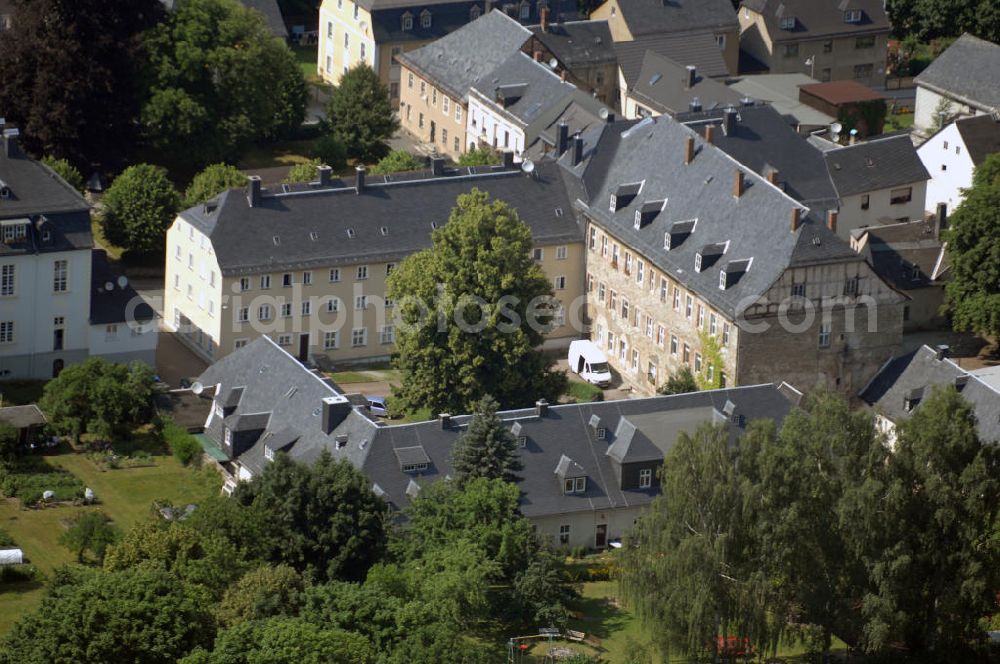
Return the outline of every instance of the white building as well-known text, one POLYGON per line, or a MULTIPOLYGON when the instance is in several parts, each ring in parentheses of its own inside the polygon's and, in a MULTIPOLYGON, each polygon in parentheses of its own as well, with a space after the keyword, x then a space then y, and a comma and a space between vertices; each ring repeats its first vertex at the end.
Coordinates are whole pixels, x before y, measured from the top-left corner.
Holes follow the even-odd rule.
POLYGON ((918 131, 929 133, 939 126, 941 114, 948 120, 961 116, 971 116, 989 114, 1000 108, 1000 45, 965 34, 938 56, 915 80, 917 86, 914 125, 918 131))
POLYGON ((154 363, 157 337, 153 310, 126 283, 110 270, 103 252, 94 252, 88 203, 48 167, 27 157, 19 150, 17 129, 6 129, 0 147, 0 378, 49 378, 59 373, 66 365, 86 359, 89 355, 104 355, 113 361, 141 360, 154 363), (131 311, 136 324, 129 326, 126 315, 131 311))
POLYGON ((973 172, 990 154, 1000 152, 1000 116, 980 115, 961 119, 949 124, 933 135, 917 149, 917 153, 931 177, 927 187, 925 209, 932 210, 940 203, 946 203, 950 211, 964 200, 962 189, 971 187, 973 172))

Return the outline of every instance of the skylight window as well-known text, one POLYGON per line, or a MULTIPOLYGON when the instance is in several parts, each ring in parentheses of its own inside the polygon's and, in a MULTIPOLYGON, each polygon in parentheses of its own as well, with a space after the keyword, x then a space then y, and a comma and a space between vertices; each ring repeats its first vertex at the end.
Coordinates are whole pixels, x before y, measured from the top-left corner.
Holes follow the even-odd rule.
POLYGON ((352 228, 348 228, 346 232, 347 232, 347 237, 353 239, 355 236, 355 230, 352 228))

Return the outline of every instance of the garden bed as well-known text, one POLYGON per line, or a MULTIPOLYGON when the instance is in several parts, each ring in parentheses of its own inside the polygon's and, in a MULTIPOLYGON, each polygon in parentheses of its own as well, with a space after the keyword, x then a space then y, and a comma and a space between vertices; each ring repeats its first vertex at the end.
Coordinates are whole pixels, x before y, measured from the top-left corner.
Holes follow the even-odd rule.
POLYGON ((41 502, 44 492, 51 491, 55 494, 51 499, 58 502, 81 500, 84 496, 85 486, 77 477, 65 469, 51 465, 42 457, 21 457, 9 468, 0 470, 0 491, 4 496, 18 498, 24 507, 41 502))

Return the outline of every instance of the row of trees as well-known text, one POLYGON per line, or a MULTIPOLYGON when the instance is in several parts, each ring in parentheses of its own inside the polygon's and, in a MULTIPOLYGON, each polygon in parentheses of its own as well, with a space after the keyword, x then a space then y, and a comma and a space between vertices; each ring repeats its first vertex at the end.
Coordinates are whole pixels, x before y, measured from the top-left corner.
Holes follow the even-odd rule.
POLYGON ((716 650, 718 634, 747 638, 760 653, 773 652, 780 639, 803 639, 811 651, 828 653, 834 636, 870 654, 905 652, 934 661, 956 661, 968 657, 985 636, 983 619, 995 611, 1000 578, 1000 552, 996 545, 1000 507, 1000 453, 977 438, 975 418, 968 403, 951 387, 934 393, 898 428, 893 450, 877 431, 869 414, 852 411, 844 400, 825 394, 810 399, 805 410, 789 414, 779 431, 771 421, 753 422, 737 447, 731 446, 727 429, 705 426, 692 436, 682 434, 661 470, 662 494, 638 523, 622 562, 622 589, 665 651, 702 654, 716 650))
POLYGON ((386 504, 372 492, 366 479, 345 461, 335 461, 326 453, 311 467, 298 465, 280 453, 261 475, 239 487, 233 499, 209 499, 182 522, 150 518, 119 538, 90 536, 100 530, 99 515, 65 539, 82 556, 85 549, 105 557, 101 569, 67 568, 57 573, 40 608, 22 619, 0 645, 0 662, 86 661, 95 662, 273 663, 328 662, 349 664, 448 661, 483 664, 504 661, 505 649, 487 644, 513 629, 563 623, 569 594, 556 557, 539 545, 529 523, 518 514, 518 487, 471 470, 458 482, 439 482, 426 487, 406 511, 407 530, 392 529, 386 504))
POLYGON ((900 38, 913 35, 922 40, 927 40, 945 37, 955 37, 967 32, 989 41, 1000 42, 1000 7, 992 0, 887 0, 886 9, 895 34, 900 38))

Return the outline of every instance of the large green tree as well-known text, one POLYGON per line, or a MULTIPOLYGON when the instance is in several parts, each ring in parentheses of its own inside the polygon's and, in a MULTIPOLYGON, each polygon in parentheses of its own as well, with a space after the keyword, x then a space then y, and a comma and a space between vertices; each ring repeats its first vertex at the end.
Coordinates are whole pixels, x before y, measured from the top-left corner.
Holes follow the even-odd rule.
POLYGON ((96 511, 87 511, 79 514, 67 530, 60 535, 59 543, 71 550, 77 557, 78 562, 83 563, 85 552, 90 551, 99 564, 103 562, 108 546, 114 543, 118 538, 120 534, 104 513, 96 511))
POLYGON ((344 144, 350 157, 366 162, 378 160, 389 152, 387 142, 400 126, 393 113, 393 109, 388 90, 375 71, 365 63, 359 63, 346 72, 332 92, 327 107, 327 121, 334 136, 344 144))
POLYGON ((82 193, 84 190, 84 182, 81 173, 67 159, 61 158, 55 158, 47 155, 40 160, 75 190, 82 193))
POLYGON ((951 278, 946 285, 947 306, 956 329, 971 331, 1000 338, 1000 213, 1000 154, 992 154, 975 170, 972 187, 965 190, 965 198, 950 217, 950 227, 946 233, 948 255, 951 261, 951 278))
POLYGON ((180 196, 167 176, 166 169, 148 164, 139 164, 128 168, 115 179, 104 198, 104 209, 100 219, 105 236, 112 244, 139 255, 151 255, 163 253, 166 233, 180 206, 180 196))
POLYGON ((372 492, 369 481, 345 460, 336 461, 325 450, 312 466, 301 465, 280 453, 271 464, 251 481, 240 484, 234 496, 242 504, 269 514, 278 545, 272 557, 318 579, 362 579, 369 567, 383 555, 386 543, 387 508, 384 502, 372 492))
POLYGON ((764 653, 773 643, 776 633, 767 616, 766 601, 758 601, 765 592, 750 553, 751 531, 743 510, 744 498, 738 471, 737 452, 730 444, 728 427, 703 425, 692 435, 681 432, 674 447, 667 455, 661 473, 662 493, 639 519, 627 545, 623 550, 621 588, 624 595, 650 629, 658 648, 665 654, 672 651, 701 656, 715 652, 718 634, 748 638, 764 653))
POLYGON ((195 176, 185 192, 183 203, 185 208, 192 207, 215 197, 226 190, 244 186, 247 181, 247 177, 233 165, 222 163, 216 163, 206 167, 195 176))
POLYGON ((199 165, 236 157, 254 140, 287 136, 302 123, 307 99, 307 88, 294 56, 286 44, 271 35, 262 15, 245 7, 236 0, 186 0, 177 6, 168 19, 149 34, 146 43, 149 53, 146 100, 142 110, 143 127, 152 143, 174 163, 199 165))
POLYGON ((895 35, 901 38, 912 34, 923 40, 939 38, 955 37, 967 32, 984 39, 996 42, 1000 40, 1000 7, 992 0, 886 0, 886 10, 895 35))
POLYGON ((516 473, 523 468, 517 452, 518 440, 497 414, 499 405, 490 395, 486 395, 479 402, 466 430, 460 436, 453 451, 453 466, 455 473, 455 480, 459 486, 474 478, 499 479, 512 482, 517 480, 516 473))
POLYGON ((541 397, 555 402, 567 383, 564 373, 551 371, 551 362, 539 349, 555 305, 549 280, 531 256, 532 244, 531 232, 508 203, 490 199, 486 193, 474 188, 471 193, 460 195, 447 223, 433 232, 433 247, 409 256, 388 278, 388 296, 398 303, 399 324, 395 365, 402 371, 402 386, 395 392, 405 409, 429 408, 435 412, 469 412, 485 394, 492 394, 504 408, 529 405, 541 397))
POLYGON ((371 174, 381 175, 401 172, 418 170, 424 167, 424 162, 405 150, 394 150, 372 167, 371 174))
POLYGON ((105 169, 115 169, 122 163, 137 138, 136 128, 139 109, 139 66, 144 59, 140 35, 165 15, 160 0, 15 0, 11 27, 0 37, 0 62, 4 71, 0 81, 0 107, 9 124, 21 127, 23 144, 32 152, 67 159, 79 169, 90 169, 94 163, 105 169))
POLYGON ((84 433, 93 433, 108 440, 128 427, 142 422, 151 414, 153 391, 152 369, 139 362, 128 365, 110 363, 99 357, 93 357, 84 362, 68 367, 55 379, 46 384, 38 406, 46 413, 50 427, 60 434, 77 438, 84 433))
POLYGON ((0 644, 0 662, 7 664, 42 664, 48 662, 87 662, 93 664, 118 664, 122 662, 142 662, 150 664, 174 664, 194 647, 210 645, 214 634, 210 598, 206 591, 177 579, 166 570, 144 566, 136 569, 111 573, 68 568, 56 574, 39 609, 21 619, 0 644))
POLYGON ((298 612, 304 588, 303 578, 288 565, 264 565, 248 572, 235 583, 226 590, 216 612, 219 621, 224 625, 230 626, 254 620, 260 620, 278 616, 295 616, 298 612))
POLYGON ((181 660, 182 664, 367 664, 374 663, 371 646, 363 636, 316 624, 294 617, 278 617, 266 620, 241 623, 220 633, 211 651, 200 650, 181 660))
POLYGON ((996 592, 1000 585, 1000 554, 995 529, 1000 508, 1000 454, 994 444, 979 440, 972 408, 952 386, 935 390, 898 428, 893 452, 872 469, 879 471, 879 481, 859 498, 855 515, 846 515, 859 531, 859 550, 869 565, 870 590, 863 599, 863 647, 870 651, 886 651, 902 643, 909 651, 923 653, 932 661, 960 661, 970 656, 970 648, 984 637, 980 620, 996 610, 996 592))

